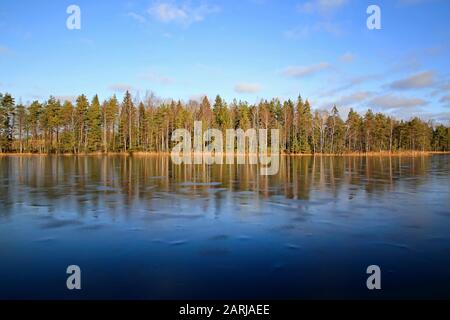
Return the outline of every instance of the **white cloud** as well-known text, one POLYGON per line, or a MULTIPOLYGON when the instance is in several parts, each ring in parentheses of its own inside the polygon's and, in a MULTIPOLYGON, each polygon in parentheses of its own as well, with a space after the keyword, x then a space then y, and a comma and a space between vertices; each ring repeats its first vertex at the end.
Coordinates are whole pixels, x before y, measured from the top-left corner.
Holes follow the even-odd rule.
POLYGON ((122 93, 128 91, 130 92, 134 90, 134 88, 130 85, 122 83, 115 83, 117 84, 113 84, 108 87, 109 89, 110 90, 114 92, 118 92, 122 93))
POLYGON ((390 84, 390 88, 399 90, 420 89, 432 87, 435 83, 435 77, 434 72, 428 71, 413 75, 407 78, 396 81, 390 84))
POLYGON ((348 0, 313 0, 307 1, 302 3, 297 6, 297 8, 301 13, 305 13, 312 14, 310 13, 328 14, 332 13, 345 5, 350 1, 348 0))
POLYGON ((309 76, 320 72, 330 68, 332 66, 328 63, 326 62, 322 62, 317 64, 308 66, 291 66, 284 69, 282 73, 286 76, 291 77, 299 78, 309 76))
POLYGON ((154 72, 148 72, 146 73, 141 75, 140 78, 144 80, 148 80, 149 81, 154 82, 165 85, 173 84, 176 81, 170 77, 154 72))
POLYGON ((234 90, 238 93, 257 93, 261 91, 261 87, 259 84, 253 83, 238 83, 234 88, 234 90))
POLYGON ((380 96, 373 99, 369 102, 370 105, 384 109, 393 109, 412 108, 426 105, 429 103, 423 99, 417 98, 408 98, 397 96, 390 94, 385 94, 387 95, 380 96))
POLYGON ((136 21, 141 24, 144 24, 146 22, 146 18, 143 16, 134 12, 130 12, 126 15, 128 16, 135 20, 136 21))
POLYGON ((446 103, 450 102, 450 94, 443 96, 440 100, 440 102, 445 103, 446 103))
POLYGON ((449 125, 450 123, 450 112, 444 112, 428 113, 424 113, 422 112, 415 115, 417 116, 424 120, 431 120, 436 123, 440 123, 442 124, 449 125))
POLYGON ((444 85, 443 84, 442 89, 446 91, 450 90, 450 83, 448 83, 444 85))
POLYGON ((149 9, 149 13, 156 17, 159 20, 163 22, 179 21, 183 21, 187 19, 188 15, 186 11, 181 8, 175 6, 171 4, 165 3, 160 3, 162 4, 156 4, 154 5, 149 9))
POLYGON ((447 92, 450 91, 450 83, 445 83, 444 81, 444 83, 437 85, 435 89, 431 92, 431 96, 436 97, 434 96, 438 96, 447 92))
POLYGON ((341 97, 335 104, 339 106, 352 105, 363 101, 367 99, 373 95, 373 93, 368 91, 358 91, 346 96, 341 97))
POLYGON ((345 91, 363 84, 371 81, 375 81, 381 79, 383 75, 376 74, 372 74, 374 75, 368 75, 353 77, 346 80, 343 84, 338 87, 322 92, 321 93, 322 96, 332 96, 342 91, 345 91))
POLYGON ((166 2, 154 3, 148 10, 148 13, 156 19, 161 22, 166 23, 176 23, 181 24, 187 26, 193 23, 202 21, 209 15, 220 11, 219 7, 215 6, 210 6, 206 4, 202 4, 198 6, 193 6, 186 3, 182 5, 178 5, 173 3, 166 2))

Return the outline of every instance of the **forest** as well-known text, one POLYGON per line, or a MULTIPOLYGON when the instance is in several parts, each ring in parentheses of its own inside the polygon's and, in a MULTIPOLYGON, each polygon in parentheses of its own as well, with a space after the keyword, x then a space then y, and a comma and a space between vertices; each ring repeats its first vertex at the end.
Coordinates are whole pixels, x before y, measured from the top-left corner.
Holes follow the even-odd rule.
POLYGON ((206 96, 200 101, 191 100, 187 103, 173 100, 161 100, 151 93, 141 99, 126 92, 121 103, 115 95, 101 103, 97 95, 90 100, 84 95, 79 95, 74 103, 51 97, 45 102, 33 101, 30 105, 16 104, 13 95, 0 93, 0 153, 68 153, 72 154, 126 152, 170 152, 175 143, 170 140, 173 130, 183 128, 193 132, 194 121, 202 121, 204 128, 229 129, 280 129, 280 148, 284 153, 297 154, 335 154, 381 152, 424 151, 449 152, 450 148, 450 128, 441 124, 436 125, 430 121, 426 122, 416 117, 407 121, 396 119, 382 113, 375 113, 370 109, 364 114, 359 114, 352 109, 344 119, 340 114, 337 106, 333 106, 330 110, 314 110, 308 100, 303 100, 300 95, 296 101, 262 100, 256 104, 234 100, 229 104, 218 95, 212 103, 206 96))

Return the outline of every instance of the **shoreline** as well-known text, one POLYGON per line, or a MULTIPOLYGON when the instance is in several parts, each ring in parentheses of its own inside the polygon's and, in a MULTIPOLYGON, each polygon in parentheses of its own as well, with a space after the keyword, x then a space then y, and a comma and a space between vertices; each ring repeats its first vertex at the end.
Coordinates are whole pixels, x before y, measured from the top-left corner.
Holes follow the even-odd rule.
MULTIPOLYGON (((306 153, 302 154, 296 153, 280 153, 281 156, 301 157, 305 156, 310 157, 364 157, 372 157, 376 156, 387 157, 410 156, 424 156, 443 155, 450 154, 450 151, 403 151, 395 152, 384 151, 380 152, 359 152, 337 153, 306 153)), ((74 157, 115 156, 138 157, 148 157, 167 156, 171 156, 171 152, 110 152, 106 153, 102 152, 84 153, 75 154, 73 153, 27 153, 12 152, 10 153, 0 153, 0 157, 15 156, 57 156, 74 157)), ((235 153, 234 156, 242 156, 242 154, 235 153)), ((256 155, 254 154, 246 153, 245 156, 256 155)), ((200 155, 197 153, 192 153, 191 156, 200 155)), ((224 156, 230 155, 226 153, 221 154, 224 156)), ((207 153, 201 153, 201 155, 205 155, 207 153)))

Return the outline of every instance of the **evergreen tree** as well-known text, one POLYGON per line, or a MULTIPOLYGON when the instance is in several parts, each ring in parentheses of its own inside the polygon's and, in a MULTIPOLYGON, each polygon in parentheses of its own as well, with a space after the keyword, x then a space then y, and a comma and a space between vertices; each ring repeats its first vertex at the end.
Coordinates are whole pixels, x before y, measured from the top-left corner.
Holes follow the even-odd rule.
POLYGON ((237 113, 236 117, 235 126, 234 128, 237 129, 239 128, 245 131, 247 131, 251 126, 251 116, 250 109, 248 104, 240 101, 237 107, 237 113))
POLYGON ((449 149, 449 129, 444 126, 443 124, 437 126, 433 134, 432 146, 434 151, 448 151, 449 149))
POLYGON ((224 102, 220 96, 221 95, 217 95, 215 101, 213 108, 214 117, 215 119, 215 123, 218 129, 224 132, 231 127, 231 119, 230 119, 226 103, 224 102))
POLYGON ((298 152, 303 153, 311 153, 311 145, 310 145, 312 133, 312 116, 310 103, 306 99, 305 103, 299 104, 298 107, 298 152))
POLYGON ((289 100, 284 102, 282 110, 282 119, 281 119, 284 130, 283 134, 284 146, 284 150, 288 152, 291 152, 293 148, 292 145, 293 130, 294 114, 294 103, 289 99, 289 100))
POLYGON ((97 94, 93 99, 91 104, 87 112, 88 129, 87 142, 88 150, 92 152, 93 151, 99 151, 101 146, 102 139, 101 116, 101 109, 99 100, 97 94))
POLYGON ((85 95, 82 95, 77 98, 76 102, 75 121, 75 137, 77 142, 77 152, 87 151, 87 112, 89 108, 89 102, 85 95))
POLYGON ((369 109, 365 115, 364 118, 363 130, 364 134, 364 139, 365 151, 368 152, 372 151, 372 145, 374 126, 374 116, 373 111, 369 109))
POLYGON ((204 128, 209 127, 212 122, 214 116, 212 110, 211 111, 211 106, 207 96, 204 96, 200 105, 200 107, 196 120, 201 121, 202 121, 203 127, 204 128))
POLYGON ((27 116, 26 111, 27 111, 24 105, 21 104, 16 107, 16 120, 15 122, 17 133, 19 145, 19 152, 22 153, 24 152, 24 140, 23 142, 24 136, 24 131, 26 127, 26 118, 27 116))
POLYGON ((61 151, 65 153, 76 152, 75 129, 75 109, 73 105, 70 101, 65 101, 62 107, 61 112, 61 123, 63 130, 61 134, 60 141, 60 147, 61 151))
POLYGON ((117 121, 119 114, 119 103, 115 95, 109 99, 105 107, 106 132, 106 146, 105 148, 106 152, 109 150, 117 151, 116 146, 116 133, 117 121))
MULTIPOLYGON (((141 151, 143 150, 147 150, 147 145, 146 143, 147 139, 148 129, 146 117, 146 113, 145 106, 143 102, 140 102, 138 108, 137 133, 138 137, 137 138, 137 143, 138 147, 141 151)), ((184 108, 180 107, 182 112, 183 109, 184 108)))
POLYGON ((346 145, 347 145, 346 149, 349 151, 353 151, 362 152, 362 134, 361 136, 362 130, 362 123, 363 121, 360 115, 352 109, 350 109, 347 119, 346 124, 347 133, 346 138, 346 145))
POLYGON ((408 121, 398 121, 382 113, 375 114, 369 109, 363 117, 351 109, 345 123, 340 117, 338 109, 335 105, 330 112, 317 110, 312 115, 312 108, 308 100, 303 101, 300 95, 295 105, 290 99, 282 103, 279 99, 263 100, 253 106, 244 101, 233 101, 230 106, 218 95, 212 108, 206 96, 200 103, 192 100, 186 104, 179 100, 162 102, 152 96, 144 102, 137 100, 135 104, 127 91, 120 106, 115 95, 101 105, 98 96, 94 96, 91 105, 84 95, 78 96, 75 107, 69 100, 62 104, 52 96, 44 104, 34 101, 27 107, 20 104, 16 107, 13 97, 7 94, 0 94, 0 152, 28 152, 74 153, 104 151, 141 151, 168 152, 174 146, 171 137, 174 130, 184 128, 193 133, 193 123, 197 120, 202 121, 204 130, 213 127, 223 130, 231 128, 247 130, 251 128, 260 129, 280 129, 281 150, 294 153, 388 152, 395 151, 449 151, 450 137, 450 128, 442 124, 435 126, 416 117, 408 121))
POLYGON ((40 140, 40 128, 41 116, 43 112, 43 108, 41 104, 37 101, 33 101, 31 105, 28 108, 27 125, 31 131, 32 139, 30 143, 30 151, 35 152, 42 152, 42 144, 40 140))
POLYGON ((133 150, 133 118, 135 113, 134 110, 134 106, 131 95, 128 90, 125 94, 122 104, 121 109, 119 132, 122 149, 125 152, 133 150))
POLYGON ((0 152, 8 152, 12 151, 13 133, 13 129, 14 125, 13 121, 14 117, 14 112, 15 102, 13 97, 9 94, 6 94, 3 96, 0 95, 0 152))
POLYGON ((43 127, 45 134, 47 152, 58 152, 57 146, 59 143, 59 132, 61 121, 60 116, 61 106, 60 102, 53 97, 50 97, 44 107, 43 122, 43 127))

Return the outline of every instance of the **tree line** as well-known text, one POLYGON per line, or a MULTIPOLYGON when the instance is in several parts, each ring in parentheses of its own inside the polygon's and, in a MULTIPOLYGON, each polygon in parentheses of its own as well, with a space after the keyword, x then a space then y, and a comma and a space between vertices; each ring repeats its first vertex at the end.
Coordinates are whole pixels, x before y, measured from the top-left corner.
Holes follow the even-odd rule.
POLYGON ((430 121, 426 122, 416 117, 408 121, 398 120, 381 113, 375 113, 370 109, 363 115, 351 109, 345 121, 341 116, 337 107, 332 107, 330 111, 312 109, 310 102, 299 96, 296 101, 262 100, 256 104, 234 100, 229 104, 218 95, 212 104, 206 96, 200 101, 192 100, 186 103, 174 100, 163 101, 148 93, 143 100, 133 97, 127 91, 121 103, 115 96, 101 102, 96 94, 90 101, 85 95, 78 96, 75 103, 51 97, 45 102, 33 101, 30 105, 17 104, 10 94, 0 94, 0 153, 51 153, 128 152, 170 152, 175 143, 171 141, 172 131, 183 128, 193 132, 194 121, 202 121, 204 128, 214 128, 224 131, 228 129, 280 129, 280 149, 287 153, 303 154, 318 153, 376 152, 421 151, 450 151, 450 128, 441 124, 435 125, 430 121))

